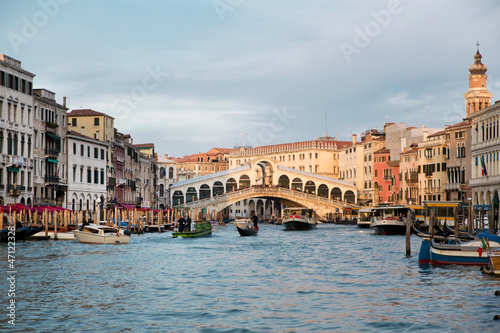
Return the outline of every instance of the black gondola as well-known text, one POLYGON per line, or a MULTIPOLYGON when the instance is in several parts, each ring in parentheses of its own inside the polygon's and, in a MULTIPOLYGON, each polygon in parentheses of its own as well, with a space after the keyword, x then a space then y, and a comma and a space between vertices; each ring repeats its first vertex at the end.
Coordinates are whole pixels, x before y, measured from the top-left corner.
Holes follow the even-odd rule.
POLYGON ((241 237, 242 236, 256 236, 258 233, 258 228, 246 229, 239 228, 237 225, 236 227, 241 237))

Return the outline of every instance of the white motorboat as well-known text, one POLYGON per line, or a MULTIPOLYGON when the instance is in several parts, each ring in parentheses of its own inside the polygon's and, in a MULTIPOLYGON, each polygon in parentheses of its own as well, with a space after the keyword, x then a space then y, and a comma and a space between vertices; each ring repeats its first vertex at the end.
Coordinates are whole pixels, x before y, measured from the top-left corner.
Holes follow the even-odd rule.
POLYGON ((364 209, 360 209, 359 212, 359 218, 357 222, 357 226, 361 228, 369 228, 371 225, 372 220, 375 210, 372 208, 368 208, 364 209))
POLYGON ((73 230, 74 234, 78 241, 84 243, 107 244, 128 244, 129 242, 130 236, 124 234, 124 230, 113 227, 102 225, 91 224, 83 226, 83 230, 73 230))
POLYGON ((303 207, 299 207, 297 208, 290 208, 284 209, 283 214, 283 224, 285 228, 284 230, 310 230, 316 228, 317 222, 316 214, 314 210, 303 207))
POLYGON ((374 216, 370 226, 376 234, 389 235, 405 235, 406 231, 406 222, 408 214, 411 209, 403 206, 379 206, 374 208, 374 216))

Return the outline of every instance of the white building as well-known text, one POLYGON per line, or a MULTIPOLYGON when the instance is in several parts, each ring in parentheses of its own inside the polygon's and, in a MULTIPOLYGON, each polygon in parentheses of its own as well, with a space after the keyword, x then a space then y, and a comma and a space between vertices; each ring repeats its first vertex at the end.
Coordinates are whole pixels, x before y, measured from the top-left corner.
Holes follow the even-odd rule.
POLYGON ((163 157, 159 156, 157 157, 158 173, 158 208, 164 208, 171 207, 170 198, 170 186, 176 182, 177 178, 177 162, 173 159, 169 158, 167 154, 163 157))
POLYGON ((33 79, 35 75, 21 68, 21 62, 0 53, 0 205, 6 205, 15 203, 32 204, 33 168, 33 151, 32 147, 33 137, 33 79))
POLYGON ((108 148, 108 144, 73 131, 69 131, 66 138, 67 144, 68 168, 68 186, 66 204, 66 208, 74 210, 84 210, 95 211, 97 205, 105 203, 107 182, 106 177, 106 152, 108 148))

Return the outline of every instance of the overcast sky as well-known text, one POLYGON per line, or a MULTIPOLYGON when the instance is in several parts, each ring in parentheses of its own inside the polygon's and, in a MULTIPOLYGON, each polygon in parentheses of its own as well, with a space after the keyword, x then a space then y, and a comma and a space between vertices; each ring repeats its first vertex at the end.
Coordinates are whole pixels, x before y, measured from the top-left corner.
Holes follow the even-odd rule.
POLYGON ((231 148, 236 145, 263 145, 310 140, 325 134, 345 140, 370 128, 382 128, 385 122, 406 122, 413 126, 441 127, 460 122, 465 115, 464 95, 468 88, 468 67, 473 63, 477 40, 488 72, 488 89, 493 95, 492 102, 500 98, 500 63, 494 59, 500 59, 500 5, 498 1, 435 0, 367 1, 300 0, 219 0, 121 1, 69 0, 14 1, 1 0, 0 52, 22 61, 22 67, 35 74, 34 87, 54 91, 59 104, 67 95, 70 109, 89 108, 113 116, 118 131, 131 134, 135 143, 154 143, 159 155, 180 156, 207 151, 214 147, 231 148))

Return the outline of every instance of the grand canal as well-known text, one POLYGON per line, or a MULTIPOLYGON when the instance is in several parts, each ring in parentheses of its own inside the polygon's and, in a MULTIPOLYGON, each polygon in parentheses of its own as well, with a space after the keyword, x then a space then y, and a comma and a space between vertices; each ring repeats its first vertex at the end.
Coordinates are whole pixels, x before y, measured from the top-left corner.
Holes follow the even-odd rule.
MULTIPOLYGON (((211 238, 189 239, 172 238, 171 233, 134 235, 128 245, 91 245, 68 241, 36 241, 16 244, 16 326, 7 324, 8 287, 7 280, 8 262, 5 254, 1 266, 5 276, 2 280, 2 331, 9 332, 382 332, 500 332, 500 321, 493 321, 494 315, 500 314, 500 297, 493 295, 500 287, 500 279, 483 275, 478 268, 451 267, 443 268, 418 267, 417 260, 420 238, 412 236, 412 257, 405 258, 405 236, 379 236, 352 226, 324 224, 310 232, 285 232, 281 226, 263 224, 257 237, 240 237, 232 225, 215 231, 211 238)), ((7 246, 1 243, 2 252, 7 253, 7 246)))

